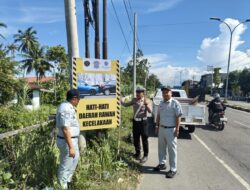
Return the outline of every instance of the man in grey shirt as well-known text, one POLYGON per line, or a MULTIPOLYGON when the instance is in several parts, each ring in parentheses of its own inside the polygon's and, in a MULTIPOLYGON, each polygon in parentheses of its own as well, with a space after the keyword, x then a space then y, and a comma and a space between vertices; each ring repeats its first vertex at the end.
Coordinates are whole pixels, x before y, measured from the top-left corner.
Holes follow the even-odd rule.
POLYGON ((176 100, 172 98, 172 93, 171 89, 165 86, 161 89, 162 91, 163 101, 161 101, 159 107, 158 106, 158 111, 156 123, 156 130, 158 134, 158 149, 159 165, 154 168, 154 171, 159 171, 165 169, 166 169, 166 157, 167 153, 166 149, 168 148, 169 159, 170 169, 167 173, 166 176, 168 178, 173 178, 175 175, 177 171, 177 138, 179 134, 179 130, 182 112, 181 106, 179 102, 176 100))
POLYGON ((76 114, 75 107, 78 105, 80 96, 78 91, 74 89, 67 91, 67 100, 60 104, 57 109, 56 120, 56 126, 58 130, 57 137, 57 145, 60 151, 60 164, 58 170, 57 178, 60 185, 63 189, 68 189, 68 183, 70 183, 74 172, 76 168, 79 158, 79 154, 78 139, 80 131, 79 124, 76 114))

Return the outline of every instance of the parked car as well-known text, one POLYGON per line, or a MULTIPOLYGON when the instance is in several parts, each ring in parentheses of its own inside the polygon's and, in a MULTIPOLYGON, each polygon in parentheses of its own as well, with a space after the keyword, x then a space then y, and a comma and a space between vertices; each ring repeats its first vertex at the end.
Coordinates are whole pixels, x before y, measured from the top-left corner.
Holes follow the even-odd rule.
MULTIPOLYGON (((198 101, 198 98, 194 99, 192 98, 188 98, 186 92, 183 90, 176 89, 172 89, 172 97, 180 102, 182 108, 183 114, 181 117, 181 125, 187 128, 190 133, 194 132, 196 124, 197 125, 205 125, 205 105, 202 105, 195 102, 198 101)), ((152 114, 154 118, 154 122, 156 122, 156 118, 158 107, 162 98, 162 94, 161 89, 158 89, 155 94, 155 95, 152 100, 153 100, 153 110, 152 114)))
POLYGON ((84 94, 95 95, 99 92, 99 87, 97 86, 88 85, 86 82, 78 82, 78 90, 80 94, 84 94))
POLYGON ((116 82, 115 80, 111 80, 106 82, 105 82, 103 86, 100 87, 100 91, 106 95, 110 95, 112 93, 116 93, 116 82))

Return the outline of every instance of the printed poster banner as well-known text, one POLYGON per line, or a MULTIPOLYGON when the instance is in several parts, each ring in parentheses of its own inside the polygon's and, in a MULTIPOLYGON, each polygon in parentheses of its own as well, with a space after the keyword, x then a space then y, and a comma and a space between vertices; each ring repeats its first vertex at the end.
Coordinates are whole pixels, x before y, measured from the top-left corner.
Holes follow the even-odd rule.
POLYGON ((72 71, 72 78, 73 88, 77 89, 80 93, 80 99, 79 103, 77 107, 77 114, 80 124, 80 130, 89 130, 109 128, 114 128, 119 126, 120 122, 120 74, 119 61, 115 60, 89 59, 73 58, 72 71))

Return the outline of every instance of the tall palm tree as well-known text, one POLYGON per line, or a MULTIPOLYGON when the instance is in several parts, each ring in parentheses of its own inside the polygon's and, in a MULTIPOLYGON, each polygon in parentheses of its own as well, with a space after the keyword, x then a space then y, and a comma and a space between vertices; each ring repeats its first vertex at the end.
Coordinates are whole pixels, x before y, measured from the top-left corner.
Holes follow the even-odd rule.
MULTIPOLYGON (((1 22, 0 23, 0 28, 7 28, 7 25, 1 22)), ((1 34, 0 33, 0 37, 4 39, 6 38, 1 34)))
POLYGON ((12 43, 6 46, 6 53, 10 53, 13 58, 15 57, 15 52, 16 52, 18 48, 16 44, 14 43, 12 43))
POLYGON ((53 65, 50 63, 49 62, 46 57, 45 50, 46 48, 43 46, 42 48, 41 46, 37 44, 29 53, 22 54, 22 55, 25 59, 21 61, 23 63, 22 68, 25 69, 26 69, 27 73, 29 73, 34 70, 36 74, 37 79, 38 83, 40 79, 44 77, 45 77, 47 71, 51 71, 51 68, 53 68, 53 65))
POLYGON ((33 30, 33 27, 29 27, 29 28, 23 31, 22 30, 18 30, 18 33, 14 35, 14 43, 18 43, 19 45, 18 47, 18 51, 20 51, 24 53, 28 53, 28 52, 33 50, 38 43, 36 35, 37 34, 36 30, 33 30))

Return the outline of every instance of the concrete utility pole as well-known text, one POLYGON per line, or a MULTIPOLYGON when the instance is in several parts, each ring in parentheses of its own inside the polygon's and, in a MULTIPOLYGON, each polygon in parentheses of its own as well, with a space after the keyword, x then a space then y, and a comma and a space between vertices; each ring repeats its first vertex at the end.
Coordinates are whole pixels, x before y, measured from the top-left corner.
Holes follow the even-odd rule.
POLYGON ((136 13, 134 13, 134 33, 133 48, 133 95, 135 98, 136 94, 136 13))
POLYGON ((90 20, 89 15, 90 17, 89 12, 89 0, 84 0, 83 7, 84 5, 84 9, 85 25, 85 56, 86 58, 90 58, 89 43, 89 26, 90 20))
MULTIPOLYGON (((64 1, 65 5, 65 9, 66 25, 67 34, 68 52, 69 58, 70 78, 70 84, 71 90, 73 86, 72 83, 72 57, 79 57, 79 50, 78 41, 77 26, 76 13, 75 0, 66 0, 64 1)), ((86 146, 86 140, 84 136, 86 134, 82 131, 79 137, 79 144, 80 150, 84 150, 84 149, 86 146)))
POLYGON ((99 30, 99 0, 95 0, 94 12, 95 28, 95 58, 100 59, 100 45, 99 30))
POLYGON ((107 42, 107 0, 103 0, 103 59, 108 59, 108 55, 107 42))
POLYGON ((64 1, 65 5, 65 9, 66 25, 67 36, 68 52, 69 59, 70 77, 70 85, 72 89, 72 87, 72 65, 72 57, 79 57, 79 50, 78 41, 77 26, 76 13, 75 0, 66 0, 64 1))

